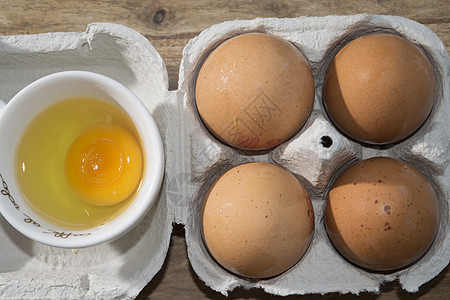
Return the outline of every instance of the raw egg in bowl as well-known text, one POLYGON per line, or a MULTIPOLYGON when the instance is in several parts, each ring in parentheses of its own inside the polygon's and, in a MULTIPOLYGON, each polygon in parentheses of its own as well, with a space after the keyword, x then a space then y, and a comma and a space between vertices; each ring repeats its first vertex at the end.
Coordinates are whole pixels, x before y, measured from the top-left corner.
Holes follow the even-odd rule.
POLYGON ((81 71, 67 71, 49 75, 30 84, 9 101, 0 114, 0 134, 7 142, 0 146, 0 171, 3 195, 8 196, 9 201, 1 201, 0 210, 5 219, 20 232, 31 239, 48 245, 67 248, 80 248, 112 241, 132 229, 146 214, 158 197, 164 171, 164 153, 162 141, 156 124, 141 100, 122 84, 108 77, 96 73, 81 71))

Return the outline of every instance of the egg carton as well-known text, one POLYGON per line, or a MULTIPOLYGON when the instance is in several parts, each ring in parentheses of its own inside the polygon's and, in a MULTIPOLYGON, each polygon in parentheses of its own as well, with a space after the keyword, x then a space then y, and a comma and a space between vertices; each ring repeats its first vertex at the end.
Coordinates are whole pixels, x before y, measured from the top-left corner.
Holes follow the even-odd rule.
POLYGON ((160 197, 144 220, 132 231, 114 242, 77 251, 49 247, 33 242, 18 233, 0 216, 0 297, 41 298, 134 298, 162 267, 168 248, 173 222, 184 224, 189 261, 197 275, 212 289, 226 295, 236 287, 259 288, 276 295, 340 292, 344 293, 379 292, 383 283, 398 279, 405 290, 414 292, 446 267, 449 261, 450 230, 448 226, 450 183, 450 133, 448 129, 450 104, 449 77, 450 65, 447 51, 437 36, 425 26, 402 17, 361 14, 350 16, 304 17, 286 19, 270 18, 230 21, 212 26, 190 41, 184 49, 180 69, 178 91, 168 91, 167 71, 162 59, 147 39, 133 30, 116 24, 104 23, 90 24, 85 33, 53 33, 24 36, 0 37, 0 98, 7 101, 24 86, 40 77, 57 71, 78 69, 101 73, 122 82, 141 98, 157 122, 165 145, 166 171, 160 197), (236 150, 217 141, 203 125, 196 110, 194 92, 196 76, 207 55, 224 40, 244 32, 265 32, 284 38, 299 47, 310 62, 315 80, 316 91, 313 111, 307 122, 295 136, 274 150, 253 152, 236 150), (385 156, 403 159, 417 167, 428 176, 438 194, 440 209, 440 225, 436 239, 427 254, 410 267, 390 274, 368 272, 350 264, 336 252, 327 237, 323 221, 323 210, 329 185, 339 171, 355 161, 376 156, 385 156), (219 266, 209 254, 202 240, 200 224, 200 205, 205 191, 218 176, 231 167, 248 161, 261 161, 275 163, 289 170, 303 182, 310 194, 315 212, 315 231, 312 243, 304 257, 288 271, 276 277, 262 280, 246 279, 232 274, 219 266), (321 95, 324 73, 333 56, 345 42, 360 35, 378 31, 393 31, 420 45, 432 62, 438 78, 437 99, 431 115, 417 133, 402 142, 384 147, 371 147, 354 142, 335 129, 324 112, 321 95))
MULTIPOLYGON (((56 248, 34 242, 19 233, 0 215, 0 299, 133 299, 161 268, 167 254, 172 230, 173 215, 166 201, 166 193, 163 188, 160 196, 142 222, 126 235, 108 244, 75 250, 56 248)), ((56 72, 68 70, 82 70, 96 72, 110 77, 122 83, 132 90, 144 103, 153 116, 167 146, 167 137, 165 133, 168 125, 165 112, 168 95, 168 76, 164 61, 146 38, 131 29, 115 24, 90 24, 84 33, 49 33, 33 35, 11 36, 0 37, 0 98, 7 102, 22 88, 41 77, 56 72)), ((172 171, 167 170, 166 182, 172 171)), ((0 201, 6 201, 1 194, 0 201)))

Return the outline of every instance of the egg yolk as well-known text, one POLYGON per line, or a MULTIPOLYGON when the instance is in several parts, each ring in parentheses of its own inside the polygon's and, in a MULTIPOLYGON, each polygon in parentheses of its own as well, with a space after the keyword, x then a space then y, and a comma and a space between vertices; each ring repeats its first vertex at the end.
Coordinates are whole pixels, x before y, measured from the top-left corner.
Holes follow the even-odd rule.
POLYGON ((127 199, 137 188, 140 182, 143 165, 142 153, 139 144, 131 133, 121 127, 113 125, 97 125, 83 132, 73 143, 70 147, 65 160, 65 168, 67 180, 72 189, 79 195, 82 200, 88 203, 100 206, 114 205, 127 199))

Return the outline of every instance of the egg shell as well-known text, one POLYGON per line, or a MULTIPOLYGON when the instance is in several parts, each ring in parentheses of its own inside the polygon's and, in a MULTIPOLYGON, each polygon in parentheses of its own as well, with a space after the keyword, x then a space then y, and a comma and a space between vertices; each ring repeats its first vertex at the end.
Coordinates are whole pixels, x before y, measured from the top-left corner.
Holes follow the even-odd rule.
POLYGON ((437 197, 431 184, 425 176, 408 163, 390 158, 376 157, 358 162, 345 170, 334 182, 328 194, 325 212, 325 222, 328 234, 332 242, 340 253, 349 260, 357 265, 367 269, 378 271, 389 271, 406 267, 421 257, 430 247, 436 235, 439 224, 439 207, 437 197))
POLYGON ((230 271, 242 276, 254 278, 265 278, 275 276, 289 269, 304 255, 310 244, 314 229, 314 214, 311 202, 306 190, 297 178, 284 169, 272 164, 260 162, 254 162, 237 166, 227 171, 214 182, 204 196, 201 213, 203 237, 212 256, 223 266, 230 271))
POLYGON ((323 97, 325 107, 330 118, 336 126, 351 137, 359 141, 375 144, 385 144, 397 142, 409 136, 423 124, 430 113, 435 99, 436 81, 433 68, 429 60, 419 48, 407 39, 394 34, 386 33, 373 33, 359 37, 345 45, 336 55, 329 66, 325 77, 323 97))
POLYGON ((273 148, 293 136, 305 122, 312 110, 314 97, 314 80, 308 62, 299 50, 287 41, 278 37, 262 33, 246 33, 226 40, 210 53, 201 67, 196 82, 196 102, 199 114, 208 129, 220 140, 234 147, 245 149, 262 149, 273 148))

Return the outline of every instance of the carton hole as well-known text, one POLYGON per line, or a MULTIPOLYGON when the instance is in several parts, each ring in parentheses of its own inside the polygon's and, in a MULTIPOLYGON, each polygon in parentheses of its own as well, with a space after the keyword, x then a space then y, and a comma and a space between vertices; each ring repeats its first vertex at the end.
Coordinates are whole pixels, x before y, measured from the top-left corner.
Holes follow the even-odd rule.
POLYGON ((328 136, 322 136, 320 142, 321 145, 325 148, 330 148, 332 146, 333 142, 333 140, 328 136))

